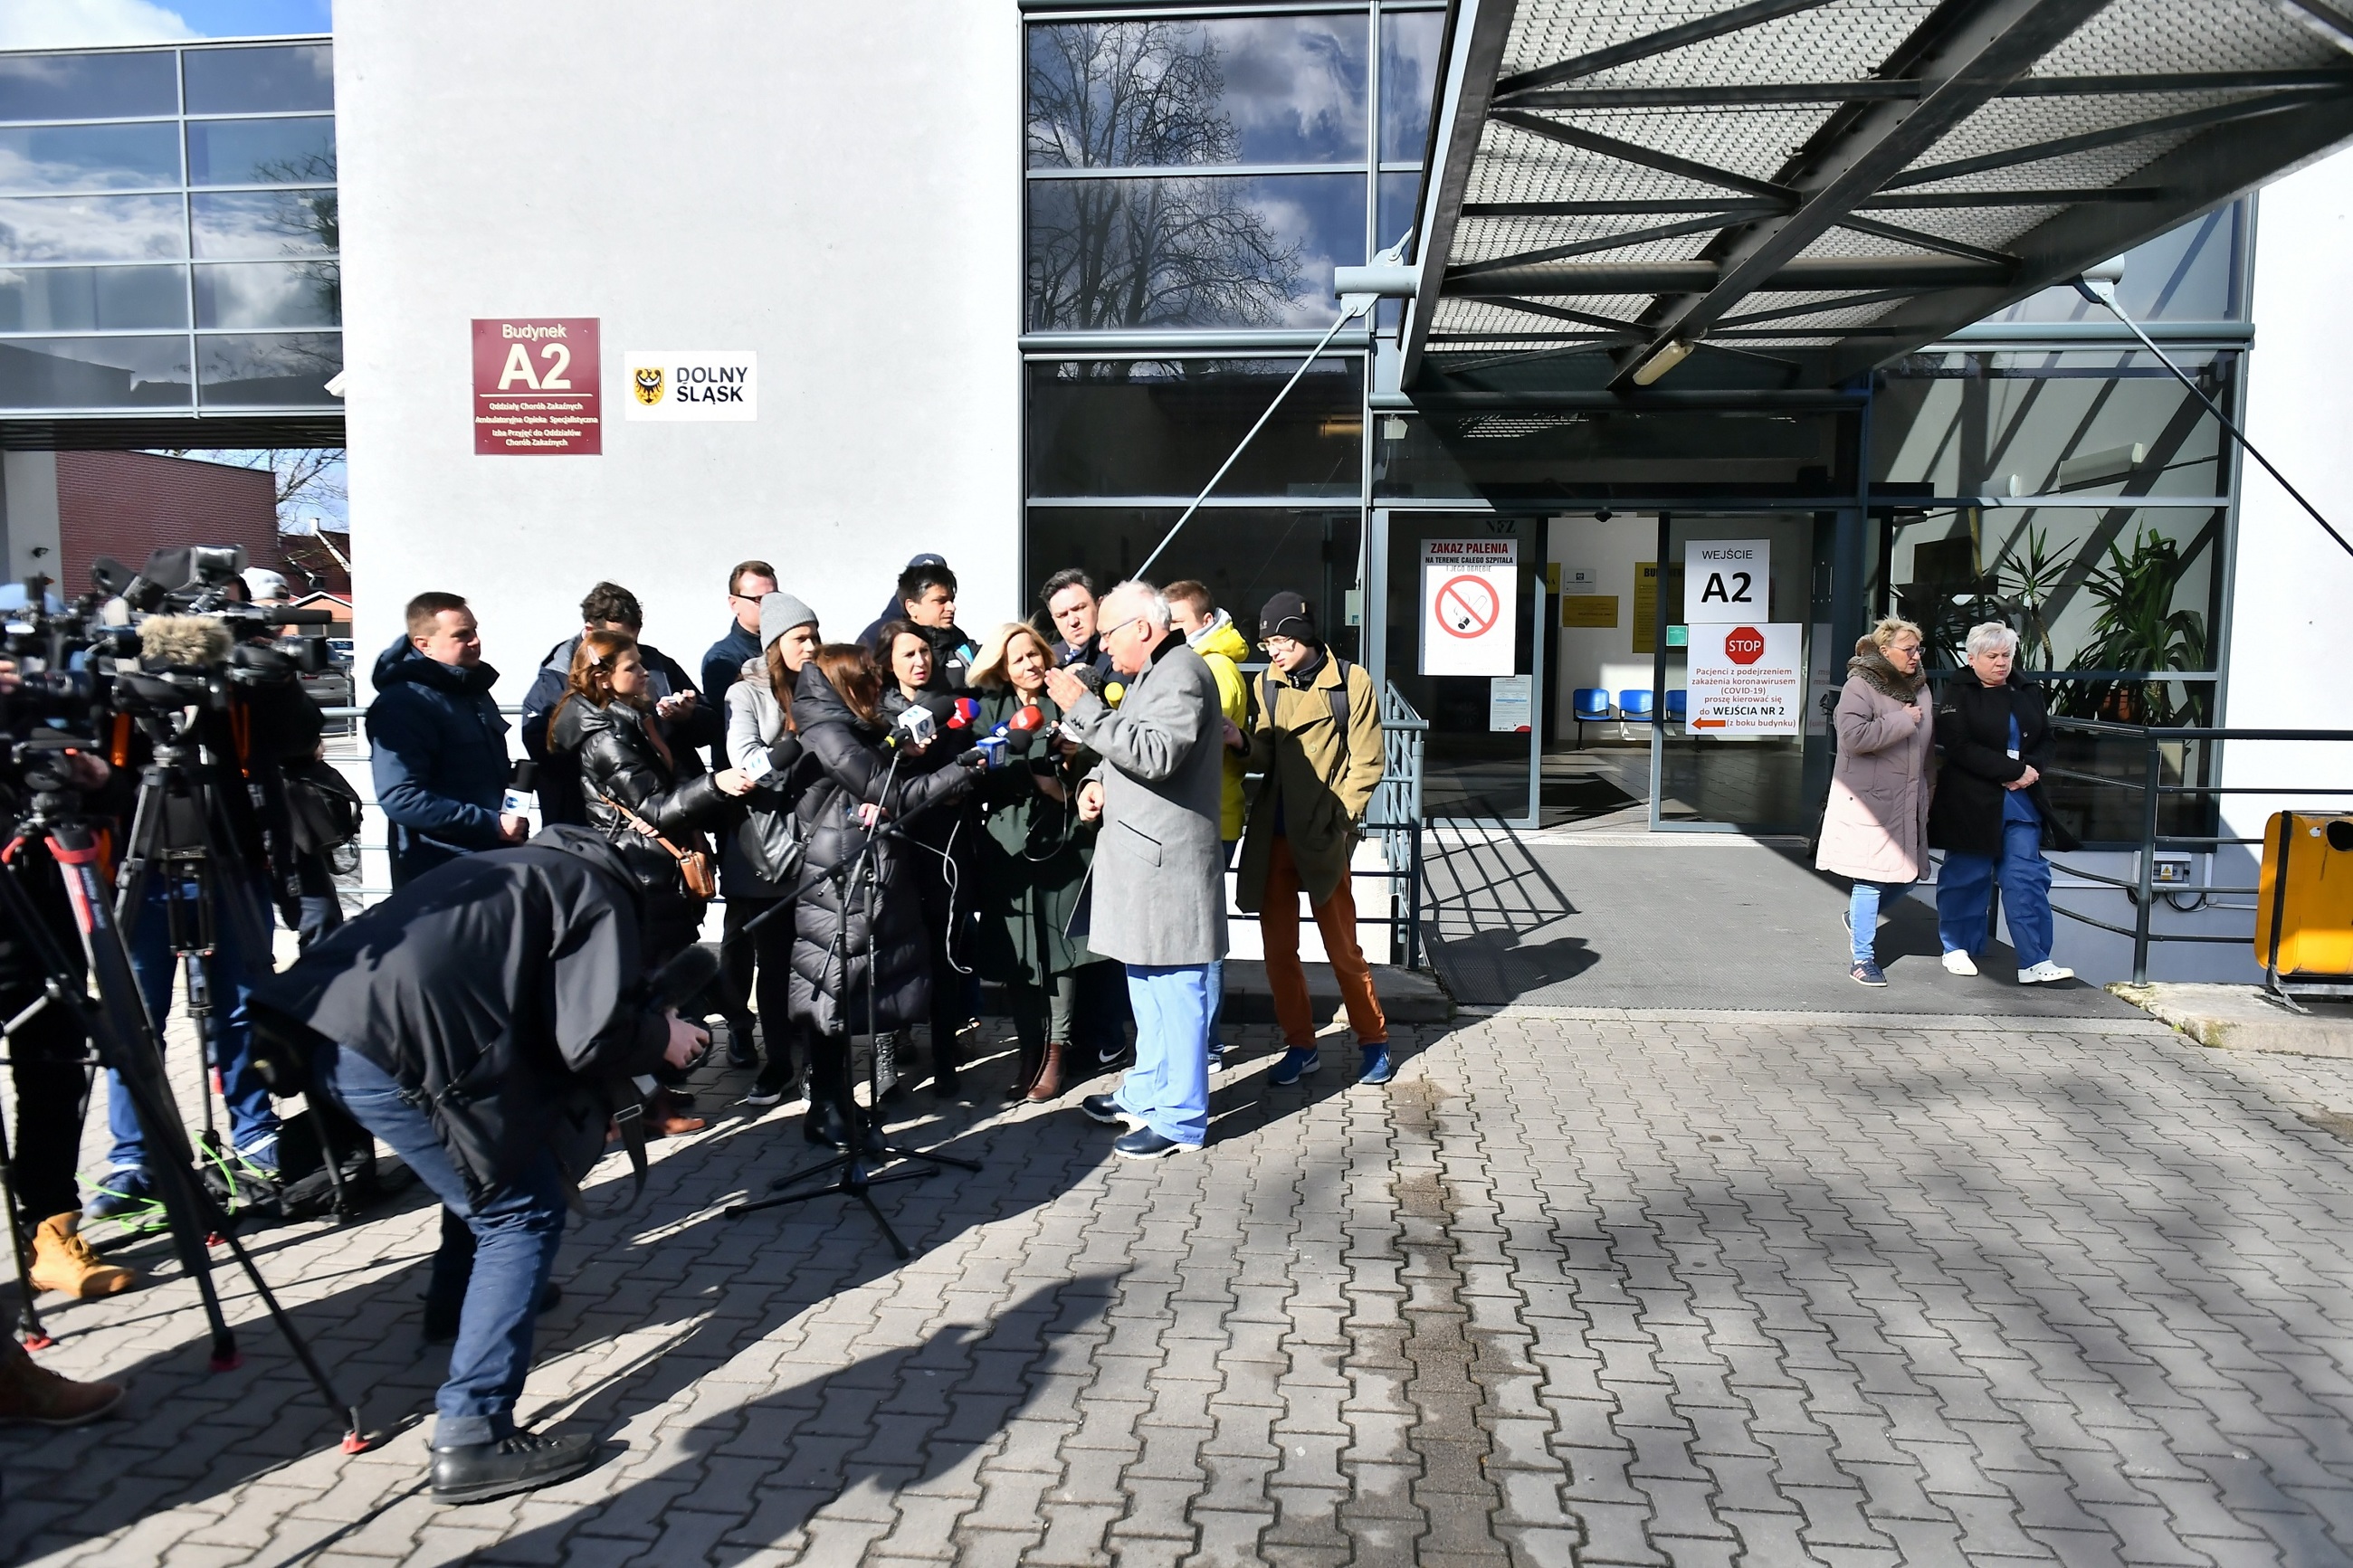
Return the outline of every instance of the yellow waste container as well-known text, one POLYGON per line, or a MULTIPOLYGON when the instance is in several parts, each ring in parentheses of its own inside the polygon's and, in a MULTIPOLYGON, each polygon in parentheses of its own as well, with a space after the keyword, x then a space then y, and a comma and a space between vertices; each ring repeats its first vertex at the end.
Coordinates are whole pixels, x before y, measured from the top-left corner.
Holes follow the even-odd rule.
POLYGON ((2286 982, 2353 983, 2353 816, 2291 813, 2275 814, 2267 825, 2257 901, 2254 953, 2271 977, 2286 982))

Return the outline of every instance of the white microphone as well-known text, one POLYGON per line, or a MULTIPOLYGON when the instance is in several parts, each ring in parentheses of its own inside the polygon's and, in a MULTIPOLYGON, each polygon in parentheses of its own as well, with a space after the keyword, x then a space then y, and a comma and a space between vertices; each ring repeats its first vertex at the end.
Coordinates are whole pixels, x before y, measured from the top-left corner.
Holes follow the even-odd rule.
POLYGON ((936 735, 937 728, 934 717, 926 707, 916 705, 908 708, 900 714, 890 740, 892 745, 905 744, 913 749, 921 750, 929 744, 936 735))

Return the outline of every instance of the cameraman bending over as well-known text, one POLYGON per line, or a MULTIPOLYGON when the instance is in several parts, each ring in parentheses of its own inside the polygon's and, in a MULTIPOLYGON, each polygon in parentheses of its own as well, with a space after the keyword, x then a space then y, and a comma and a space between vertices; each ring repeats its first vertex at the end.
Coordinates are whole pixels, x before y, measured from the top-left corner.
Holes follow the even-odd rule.
POLYGON ((436 1501, 479 1501, 560 1481, 588 1466, 596 1438, 585 1433, 553 1438, 516 1429, 512 1416, 531 1362, 534 1316, 561 1241, 572 1184, 603 1152, 608 1100, 596 1083, 687 1063, 708 1037, 651 1003, 645 977, 642 890, 619 852, 592 830, 558 826, 523 847, 459 858, 422 876, 316 946, 259 992, 256 1004, 310 1046, 310 1081, 393 1149, 466 1225, 475 1248, 448 1377, 438 1394, 431 1475, 436 1501))

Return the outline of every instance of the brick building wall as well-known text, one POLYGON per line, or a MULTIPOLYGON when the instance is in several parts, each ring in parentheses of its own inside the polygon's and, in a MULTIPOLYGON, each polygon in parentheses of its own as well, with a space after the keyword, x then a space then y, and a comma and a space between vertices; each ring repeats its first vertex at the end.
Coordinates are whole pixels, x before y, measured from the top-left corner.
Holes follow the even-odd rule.
POLYGON ((154 548, 178 544, 243 544, 252 564, 278 567, 280 552, 275 508, 275 480, 269 472, 202 461, 122 451, 59 451, 56 458, 61 584, 73 593, 88 586, 92 561, 109 554, 135 570, 154 548))

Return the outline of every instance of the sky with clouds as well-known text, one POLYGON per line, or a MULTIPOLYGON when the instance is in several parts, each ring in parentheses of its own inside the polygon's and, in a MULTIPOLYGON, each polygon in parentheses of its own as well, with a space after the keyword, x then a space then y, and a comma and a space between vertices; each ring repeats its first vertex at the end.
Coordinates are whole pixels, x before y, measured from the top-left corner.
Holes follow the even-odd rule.
POLYGON ((202 38, 324 33, 331 30, 331 0, 0 0, 0 49, 60 47, 148 43, 202 38))

